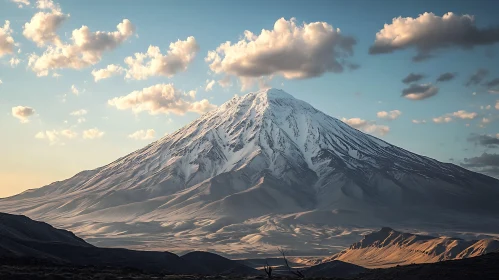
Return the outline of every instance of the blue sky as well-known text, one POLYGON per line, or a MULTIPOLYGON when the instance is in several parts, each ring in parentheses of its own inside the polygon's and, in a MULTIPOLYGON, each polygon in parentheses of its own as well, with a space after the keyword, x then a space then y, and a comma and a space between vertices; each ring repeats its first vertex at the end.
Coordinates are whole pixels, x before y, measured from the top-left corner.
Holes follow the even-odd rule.
MULTIPOLYGON (((488 28, 497 31, 499 21, 495 12, 499 7, 495 1, 304 1, 67 1, 52 2, 44 0, 46 7, 37 7, 35 0, 0 0, 0 26, 10 21, 9 35, 15 42, 10 51, 0 49, 0 126, 2 130, 2 157, 0 161, 0 196, 5 196, 67 178, 80 171, 104 165, 181 127, 199 116, 195 109, 180 115, 171 110, 144 110, 135 113, 130 109, 110 105, 107 101, 160 84, 170 84, 192 103, 205 99, 212 106, 220 105, 236 94, 240 95, 259 88, 257 82, 250 88, 241 89, 240 70, 232 73, 232 85, 224 87, 215 82, 212 90, 206 90, 206 80, 220 81, 230 68, 214 70, 204 58, 227 40, 234 44, 243 38, 246 29, 258 37, 263 29, 272 31, 277 20, 281 18, 288 22, 294 17, 298 30, 305 24, 320 22, 341 30, 341 35, 355 38, 356 43, 351 46, 354 53, 347 58, 348 63, 360 65, 359 69, 349 70, 346 64, 343 72, 325 71, 312 77, 286 78, 283 71, 264 76, 267 85, 280 88, 332 116, 345 119, 355 126, 402 148, 446 162, 463 163, 490 174, 496 162, 484 165, 479 156, 495 154, 499 117, 495 104, 499 97, 494 88, 484 85, 499 77, 499 40, 496 33, 490 32, 487 43, 471 38, 471 48, 463 49, 463 42, 449 39, 442 32, 435 41, 438 46, 430 49, 431 58, 418 62, 411 60, 417 53, 417 41, 384 54, 369 54, 369 48, 375 44, 376 34, 397 17, 417 18, 427 11, 440 18, 451 11, 460 23, 463 15, 475 16, 471 26, 480 32, 488 28), (29 63, 29 56, 40 57, 51 46, 56 47, 56 35, 63 47, 71 44, 72 31, 87 25, 90 31, 116 32, 116 40, 99 52, 98 42, 94 44, 98 58, 83 66, 49 69, 48 76, 38 76, 29 63), (172 42, 185 41, 191 36, 195 38, 196 47, 191 58, 182 60, 184 68, 170 71, 168 75, 149 75, 143 79, 124 78, 128 70, 124 59, 137 53, 146 53, 150 45, 159 47, 164 56, 172 42), (402 90, 411 86, 401 81, 412 72, 425 76, 414 85, 428 84, 439 89, 437 94, 420 100, 402 97, 402 90), (24 34, 33 17, 40 12, 62 15, 65 19, 52 30, 35 29, 38 35, 45 32, 44 39, 24 34), (118 74, 95 82, 92 72, 111 64, 123 67, 118 74), (464 85, 480 68, 488 71, 479 84, 468 86, 464 85), (140 140, 128 136, 139 130, 154 130, 154 138, 140 140), (119 35, 116 26, 127 18, 133 28, 119 35), (447 72, 456 74, 452 80, 436 83, 437 76, 447 72), (378 112, 395 111, 394 120, 377 117, 378 112), (450 122, 435 123, 433 119, 439 117, 450 122), (87 114, 74 116, 70 113, 85 110, 87 114), (426 124, 415 124, 412 120, 425 120, 426 124), (54 138, 50 138, 46 131, 55 131, 54 138), (12 59, 19 59, 18 65, 11 65, 12 59), (194 89, 196 93, 193 99, 188 93, 194 89), (78 96, 71 91, 73 85, 78 91, 78 96), (22 106, 15 114, 12 108, 22 106), (462 114, 453 114, 461 110, 467 111, 462 114)), ((449 24, 443 32, 451 33, 464 27, 449 24)), ((252 65, 255 72, 266 65, 252 65)))

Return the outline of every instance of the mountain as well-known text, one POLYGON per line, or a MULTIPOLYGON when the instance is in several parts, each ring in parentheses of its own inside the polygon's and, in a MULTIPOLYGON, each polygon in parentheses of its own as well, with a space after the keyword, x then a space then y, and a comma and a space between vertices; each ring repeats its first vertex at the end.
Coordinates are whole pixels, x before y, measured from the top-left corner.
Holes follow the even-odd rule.
POLYGON ((131 268, 154 272, 166 272, 178 274, 211 274, 212 270, 207 269, 169 252, 159 252, 137 251, 114 248, 98 248, 87 243, 69 231, 57 229, 46 223, 35 221, 23 216, 0 213, 0 263, 29 264, 42 264, 46 265, 55 264, 59 265, 94 266, 100 267, 131 268))
POLYGON ((261 255, 278 255, 276 246, 284 247, 295 255, 328 255, 342 250, 368 232, 385 225, 415 231, 436 232, 451 235, 491 235, 499 233, 499 180, 407 151, 355 129, 279 89, 267 89, 236 97, 175 132, 105 166, 81 172, 71 178, 0 200, 0 211, 23 214, 72 231, 94 245, 154 250, 163 248, 178 253, 196 250, 213 251, 234 257, 245 257, 261 255))
POLYGON ((388 267, 416 263, 427 263, 460 259, 478 256, 493 252, 499 252, 499 239, 486 239, 469 241, 457 238, 441 237, 436 237, 399 232, 385 227, 379 231, 368 234, 359 242, 355 243, 345 250, 323 261, 327 263, 332 260, 348 262, 370 268, 388 267))

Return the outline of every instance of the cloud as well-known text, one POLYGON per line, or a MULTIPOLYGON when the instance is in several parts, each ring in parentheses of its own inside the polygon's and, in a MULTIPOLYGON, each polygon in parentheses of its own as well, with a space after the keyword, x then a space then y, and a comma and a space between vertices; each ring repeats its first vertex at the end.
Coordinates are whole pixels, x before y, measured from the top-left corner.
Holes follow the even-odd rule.
POLYGON ((108 104, 115 107, 120 110, 125 110, 130 109, 135 113, 139 113, 146 110, 151 115, 160 114, 167 114, 171 113, 179 115, 183 115, 187 112, 195 112, 201 114, 216 108, 216 106, 212 104, 206 99, 195 101, 196 91, 191 91, 187 93, 179 90, 174 87, 173 84, 158 84, 156 85, 133 92, 125 96, 118 97, 108 100, 108 104))
POLYGON ((205 92, 206 91, 210 91, 212 90, 215 83, 215 80, 206 80, 205 92))
POLYGON ((497 78, 496 78, 486 83, 485 85, 490 88, 494 87, 499 85, 499 77, 497 78))
POLYGON ((20 59, 16 58, 13 57, 13 59, 12 57, 9 61, 10 66, 13 68, 15 67, 21 62, 20 59))
POLYGON ((457 118, 464 119, 472 119, 476 118, 478 114, 474 112, 468 112, 464 110, 460 110, 451 114, 455 117, 457 118))
POLYGON ((425 77, 423 74, 419 74, 411 73, 401 81, 404 82, 402 83, 408 84, 419 81, 425 77))
POLYGON ((442 82, 449 81, 455 78, 458 75, 455 73, 448 72, 441 74, 437 79, 436 81, 438 82, 442 82))
POLYGON ((492 120, 489 118, 484 118, 486 117, 482 118, 481 123, 483 124, 487 124, 491 122, 492 120))
POLYGON ((106 79, 111 77, 122 73, 125 71, 121 66, 113 64, 110 64, 105 68, 97 70, 96 69, 92 70, 91 74, 93 75, 95 83, 96 82, 100 80, 106 79))
POLYGON ((64 129, 66 130, 50 130, 42 131, 38 132, 35 136, 35 138, 49 141, 49 145, 53 145, 60 144, 58 145, 63 145, 66 143, 61 142, 61 138, 70 139, 77 137, 77 133, 69 129, 64 129))
POLYGON ((421 100, 432 97, 438 93, 439 89, 431 84, 412 84, 407 88, 402 90, 402 96, 408 99, 415 100, 421 100))
POLYGON ((100 138, 106 133, 96 128, 91 128, 93 129, 84 130, 83 133, 83 138, 86 139, 95 139, 100 138))
POLYGON ((144 80, 151 76, 160 76, 171 77, 179 72, 185 71, 190 63, 193 61, 199 49, 196 39, 192 36, 190 36, 184 41, 179 40, 176 42, 170 44, 169 49, 165 55, 162 55, 159 47, 150 45, 146 53, 135 53, 133 58, 132 56, 125 58, 125 62, 129 68, 126 71, 126 79, 144 80))
POLYGON ((439 116, 441 117, 437 117, 432 119, 434 123, 448 123, 452 121, 452 118, 451 117, 443 116, 439 116))
POLYGON ((279 75, 287 79, 302 79, 321 76, 328 72, 338 73, 344 71, 344 66, 352 65, 346 60, 353 55, 353 46, 357 43, 353 37, 343 35, 339 30, 324 22, 303 23, 303 25, 297 25, 295 17, 288 20, 281 18, 276 21, 272 30, 263 29, 259 35, 246 30, 242 39, 233 44, 229 41, 223 43, 215 50, 209 51, 205 59, 213 73, 228 75, 247 79, 265 76, 279 75))
POLYGON ((14 50, 14 47, 16 44, 12 36, 11 37, 12 31, 10 27, 10 21, 6 20, 4 25, 2 26, 4 27, 0 27, 0 57, 1 57, 8 54, 12 54, 14 50))
POLYGON ((35 114, 35 110, 33 108, 25 106, 15 106, 17 107, 12 107, 11 112, 12 112, 12 116, 20 120, 21 123, 28 123, 29 121, 29 117, 30 117, 35 114))
POLYGON ((86 122, 86 119, 83 117, 81 117, 77 119, 77 123, 81 124, 82 123, 86 122))
POLYGON ((474 171, 497 177, 499 174, 499 154, 492 154, 484 152, 483 154, 477 157, 468 158, 464 158, 464 161, 461 166, 472 169, 474 171))
POLYGON ((434 123, 447 123, 451 122, 454 118, 466 120, 470 120, 475 119, 478 115, 477 113, 473 112, 468 112, 464 110, 460 110, 455 112, 446 114, 432 119, 434 123))
POLYGON ((71 92, 76 95, 79 95, 80 91, 77 89, 75 85, 72 85, 71 88, 71 92))
POLYGON ((81 110, 77 110, 70 113, 71 116, 82 116, 87 114, 88 113, 87 110, 83 109, 79 109, 81 110))
POLYGON ((23 8, 24 6, 28 6, 30 5, 30 1, 28 0, 11 0, 11 2, 18 4, 19 9, 20 8, 23 8))
POLYGON ((383 125, 377 125, 375 121, 368 121, 363 119, 357 118, 349 118, 351 119, 342 118, 341 120, 350 126, 366 133, 380 135, 382 136, 387 134, 390 130, 391 129, 387 126, 383 125))
POLYGON ((494 136, 488 135, 484 135, 476 134, 472 133, 467 139, 468 142, 471 142, 477 144, 475 145, 479 145, 491 148, 495 148, 499 146, 499 133, 494 136))
POLYGON ((471 75, 465 85, 468 86, 473 85, 477 85, 481 83, 488 74, 490 72, 486 69, 479 69, 472 75, 471 75))
POLYGON ((412 123, 417 124, 426 124, 426 120, 412 120, 412 123))
POLYGON ((499 100, 497 100, 495 105, 495 109, 499 110, 499 100))
POLYGON ((28 66, 39 76, 47 76, 49 71, 59 69, 69 68, 70 69, 81 69, 98 63, 102 58, 104 52, 113 50, 121 44, 135 32, 135 28, 128 19, 125 19, 117 25, 117 31, 111 32, 105 32, 101 31, 93 32, 86 26, 73 30, 71 40, 73 42, 64 44, 60 43, 48 46, 44 53, 40 56, 32 53, 29 57, 28 66))
POLYGON ((382 119, 393 120, 397 119, 402 113, 401 111, 397 110, 393 110, 388 112, 384 111, 381 111, 377 113, 377 117, 382 119))
POLYGON ((469 50, 478 45, 490 45, 499 42, 499 27, 478 28, 475 24, 475 16, 465 15, 460 16, 450 12, 445 14, 441 17, 427 12, 416 18, 408 17, 404 17, 393 18, 392 23, 384 25, 383 29, 377 32, 375 42, 369 49, 369 53, 373 55, 387 53, 412 48, 416 49, 417 53, 413 58, 413 61, 421 61, 433 57, 433 53, 437 50, 441 49, 460 48, 465 50, 469 50))
POLYGON ((67 18, 69 18, 69 15, 63 14, 59 6, 50 1, 38 1, 37 8, 44 10, 50 10, 49 12, 41 11, 37 12, 31 19, 30 22, 25 23, 23 33, 26 38, 37 44, 37 46, 42 47, 48 44, 61 45, 61 41, 56 32, 67 18))
POLYGON ((129 138, 136 140, 144 140, 153 139, 155 136, 155 130, 153 129, 149 129, 147 130, 140 130, 128 135, 128 139, 129 138))

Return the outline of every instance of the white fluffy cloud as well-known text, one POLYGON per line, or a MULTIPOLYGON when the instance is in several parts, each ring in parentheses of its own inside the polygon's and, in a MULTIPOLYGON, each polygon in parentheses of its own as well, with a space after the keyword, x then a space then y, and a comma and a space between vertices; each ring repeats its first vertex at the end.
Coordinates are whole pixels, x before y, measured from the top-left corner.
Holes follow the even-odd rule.
POLYGON ((210 91, 212 90, 214 85, 215 85, 215 80, 206 80, 205 92, 206 91, 210 91))
POLYGON ((233 44, 228 41, 222 44, 215 50, 209 51, 205 60, 214 73, 224 74, 248 79, 266 76, 279 75, 289 79, 300 79, 320 76, 327 72, 342 72, 345 66, 351 65, 346 59, 353 55, 353 46, 357 43, 354 38, 342 34, 339 29, 334 28, 325 22, 304 23, 298 26, 294 17, 288 21, 282 18, 275 22, 273 30, 262 30, 259 36, 247 30, 244 33, 244 38, 233 44))
POLYGON ((409 86, 409 87, 402 90, 402 96, 408 99, 413 100, 422 100, 433 96, 437 94, 439 90, 438 87, 433 86, 432 84, 413 84, 409 86))
POLYGON ((377 113, 377 117, 382 119, 393 120, 394 120, 401 116, 402 112, 398 110, 393 110, 388 112, 386 111, 381 111, 377 113))
POLYGON ((70 113, 71 116, 82 116, 87 114, 88 113, 87 110, 83 109, 79 109, 81 110, 77 110, 70 113))
POLYGON ((96 128, 91 128, 93 129, 84 130, 83 133, 83 138, 86 139, 93 139, 100 138, 106 133, 96 128))
POLYGON ((357 118, 349 118, 351 119, 342 118, 341 120, 352 127, 360 130, 366 133, 380 135, 382 136, 387 134, 390 130, 389 126, 383 125, 377 125, 375 121, 368 121, 363 119, 357 118))
POLYGON ((124 69, 120 66, 115 64, 110 64, 105 68, 97 70, 92 70, 91 74, 93 75, 95 83, 96 82, 100 80, 106 79, 119 74, 123 73, 124 69))
POLYGON ((31 19, 31 20, 24 25, 23 35, 28 39, 36 43, 40 47, 50 44, 61 45, 61 41, 57 33, 57 31, 65 20, 69 17, 69 15, 63 14, 59 6, 50 1, 38 1, 37 8, 44 10, 50 10, 49 12, 43 11, 37 12, 31 19))
POLYGON ((12 116, 20 120, 21 123, 28 123, 29 121, 29 117, 30 117, 35 114, 35 110, 33 108, 25 106, 15 106, 17 107, 12 107, 11 112, 12 112, 12 116))
POLYGON ((474 112, 468 112, 464 110, 459 110, 459 111, 452 113, 452 117, 453 116, 460 119, 472 119, 476 118, 478 114, 474 112))
POLYGON ((434 123, 448 123, 452 121, 452 118, 447 116, 439 116, 441 117, 437 117, 432 119, 434 123))
POLYGON ((146 130, 140 130, 128 135, 128 139, 129 138, 136 140, 144 140, 153 139, 155 136, 155 130, 153 129, 148 129, 146 130))
POLYGON ((135 32, 135 28, 128 19, 125 19, 117 25, 117 31, 111 32, 105 32, 101 31, 93 32, 86 26, 73 30, 71 39, 72 43, 58 43, 49 45, 45 51, 41 56, 36 54, 30 55, 28 63, 29 67, 39 76, 47 76, 50 70, 63 69, 63 68, 80 69, 96 64, 101 60, 104 52, 112 50, 121 44, 135 32))
POLYGON ((20 59, 16 58, 13 57, 13 59, 12 57, 9 61, 10 66, 14 68, 15 67, 20 63, 20 59))
POLYGON ((78 89, 75 85, 72 85, 71 88, 71 92, 76 95, 79 95, 80 91, 78 89))
POLYGON ((4 25, 2 26, 4 27, 0 27, 0 57, 4 56, 4 55, 13 53, 14 47, 16 43, 11 35, 12 34, 12 30, 10 27, 10 21, 6 20, 4 25))
POLYGON ((126 79, 144 80, 151 76, 163 76, 170 77, 179 72, 185 71, 190 63, 193 61, 199 49, 196 39, 192 36, 190 36, 184 41, 179 40, 176 42, 170 44, 169 49, 165 55, 162 54, 160 48, 156 46, 149 46, 149 47, 146 53, 135 53, 133 57, 132 56, 125 58, 125 62, 128 67, 126 74, 126 79))
POLYGON ((28 0, 10 0, 14 3, 18 4, 19 9, 20 8, 23 8, 24 6, 28 6, 30 5, 30 1, 28 0))
POLYGON ((468 15, 459 15, 449 12, 440 17, 432 13, 427 13, 421 14, 417 18, 407 17, 402 17, 394 18, 391 24, 386 24, 376 35, 375 43, 370 47, 369 52, 371 54, 391 53, 395 51, 411 48, 415 48, 418 54, 412 58, 415 61, 421 61, 429 58, 433 56, 433 52, 439 49, 452 48, 472 49, 475 45, 489 45, 499 42, 499 27, 494 27, 478 28, 475 23, 475 17, 468 15))
POLYGON ((55 144, 64 145, 62 138, 68 139, 72 139, 78 136, 79 135, 75 132, 69 129, 66 129, 62 130, 50 130, 42 131, 38 132, 35 136, 35 138, 49 141, 50 145, 57 145, 55 144))
POLYGON ((470 120, 475 119, 478 115, 477 113, 473 112, 468 112, 464 110, 460 110, 455 112, 446 114, 432 119, 434 123, 447 123, 452 122, 453 118, 465 120, 470 120))
POLYGON ((172 113, 182 115, 188 112, 195 112, 201 114, 216 108, 216 106, 212 104, 206 99, 195 101, 196 91, 191 91, 187 93, 179 90, 174 87, 173 84, 159 84, 137 91, 135 91, 125 96, 118 97, 108 100, 108 104, 115 107, 120 110, 124 110, 131 109, 135 114, 146 110, 150 114, 167 114, 172 113))

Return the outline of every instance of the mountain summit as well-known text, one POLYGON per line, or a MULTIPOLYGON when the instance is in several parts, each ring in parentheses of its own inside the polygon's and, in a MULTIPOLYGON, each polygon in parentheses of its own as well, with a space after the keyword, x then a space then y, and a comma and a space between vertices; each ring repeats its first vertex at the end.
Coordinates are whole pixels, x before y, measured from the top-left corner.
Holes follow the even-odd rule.
POLYGON ((0 211, 24 214, 73 231, 96 245, 142 248, 167 248, 174 251, 199 249, 237 255, 249 255, 276 248, 268 245, 287 246, 302 253, 315 254, 329 254, 353 242, 365 230, 385 225, 428 231, 499 233, 499 208, 495 205, 499 199, 499 180, 452 165, 412 153, 357 130, 278 89, 267 89, 236 97, 175 132, 105 166, 78 174, 71 178, 0 201, 0 211))

